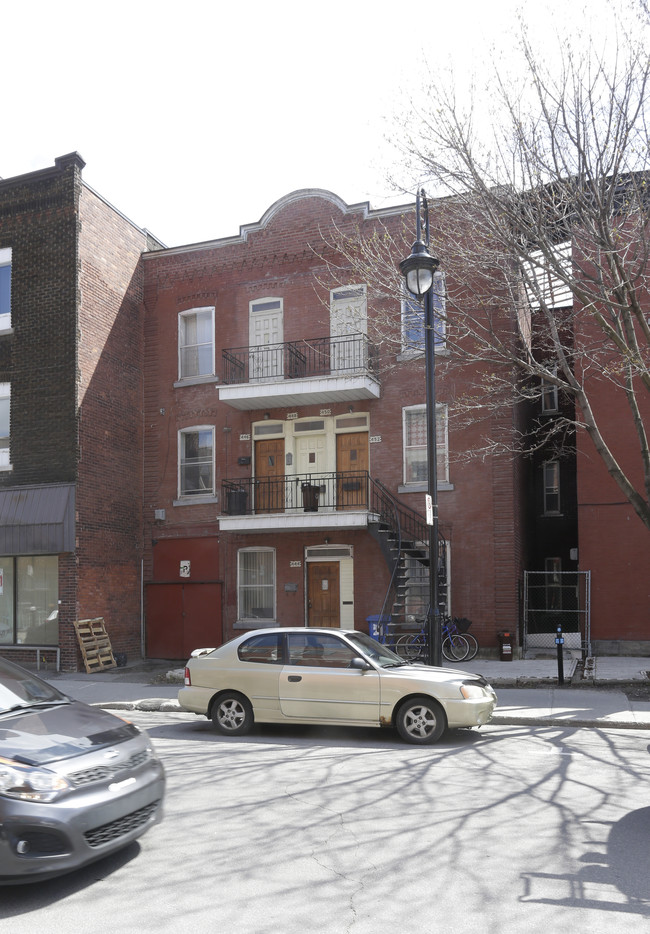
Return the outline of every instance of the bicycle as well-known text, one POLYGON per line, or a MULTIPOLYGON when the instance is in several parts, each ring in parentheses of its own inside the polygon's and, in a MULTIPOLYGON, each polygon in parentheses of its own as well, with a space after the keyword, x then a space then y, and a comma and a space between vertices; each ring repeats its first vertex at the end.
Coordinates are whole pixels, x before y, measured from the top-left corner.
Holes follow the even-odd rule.
MULTIPOLYGON (((466 636, 460 632, 449 617, 443 617, 441 621, 441 651, 444 658, 449 661, 457 662, 473 658, 478 650, 478 642, 475 649, 466 636)), ((398 639, 395 646, 395 651, 403 658, 408 661, 415 661, 425 654, 427 643, 427 635, 424 625, 424 619, 420 619, 421 627, 420 632, 413 634, 405 634, 398 639)))
POLYGON ((471 621, 464 617, 462 618, 453 618, 450 623, 452 630, 462 636, 468 642, 469 652, 462 660, 467 661, 472 660, 477 654, 480 647, 478 641, 474 635, 468 631, 470 626, 472 625, 471 621))

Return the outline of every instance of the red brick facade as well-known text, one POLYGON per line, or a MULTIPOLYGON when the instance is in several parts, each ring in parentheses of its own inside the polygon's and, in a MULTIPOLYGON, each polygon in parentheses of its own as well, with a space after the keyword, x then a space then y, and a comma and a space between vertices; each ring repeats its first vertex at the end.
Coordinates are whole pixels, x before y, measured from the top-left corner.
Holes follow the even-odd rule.
MULTIPOLYGON (((195 425, 215 426, 217 495, 223 478, 250 478, 255 462, 253 425, 264 419, 279 420, 317 418, 325 409, 333 420, 350 412, 369 414, 369 474, 421 515, 424 511, 424 489, 407 494, 403 485, 403 407, 425 403, 424 369, 421 358, 398 361, 399 347, 389 349, 382 360, 381 398, 349 403, 313 402, 240 411, 219 400, 219 379, 193 385, 178 385, 178 315, 188 309, 215 306, 216 372, 220 375, 222 349, 249 346, 249 302, 271 296, 283 299, 284 341, 297 341, 329 335, 329 290, 347 279, 342 272, 337 283, 322 257, 332 236, 332 225, 351 234, 358 225, 365 235, 385 224, 397 231, 402 224, 414 225, 409 211, 368 213, 365 207, 348 208, 327 194, 303 192, 277 203, 260 224, 239 238, 145 255, 145 495, 144 504, 145 580, 154 580, 149 542, 171 538, 212 537, 220 544, 218 577, 224 579, 223 639, 243 626, 237 615, 237 555, 239 548, 274 546, 276 565, 277 619, 283 624, 304 625, 308 617, 305 555, 308 548, 328 542, 352 547, 354 625, 365 629, 366 617, 380 613, 390 574, 377 543, 366 530, 327 528, 239 533, 219 530, 225 502, 181 505, 178 498, 178 431, 195 425), (155 510, 164 510, 165 520, 154 520, 155 510), (250 458, 250 464, 238 465, 238 458, 250 458)), ((514 460, 506 459, 491 464, 454 462, 454 452, 463 452, 477 443, 479 428, 458 430, 449 428, 451 460, 449 482, 440 484, 440 523, 450 547, 452 613, 472 618, 477 635, 485 646, 495 645, 497 630, 516 627, 518 619, 518 582, 523 564, 519 498, 521 493, 514 460)), ((368 299, 369 332, 374 315, 393 315, 399 334, 400 302, 368 299)), ((446 380, 444 358, 439 358, 438 403, 450 403, 455 380, 446 380)))

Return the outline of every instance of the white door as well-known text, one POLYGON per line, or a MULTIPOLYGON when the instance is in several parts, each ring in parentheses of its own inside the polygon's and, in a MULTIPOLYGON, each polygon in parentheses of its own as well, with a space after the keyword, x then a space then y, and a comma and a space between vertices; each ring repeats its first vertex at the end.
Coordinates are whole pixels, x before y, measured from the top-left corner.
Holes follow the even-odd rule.
POLYGON ((279 298, 267 298, 250 302, 249 310, 249 363, 251 380, 272 380, 283 377, 283 301, 279 298))
POLYGON ((334 470, 334 466, 328 464, 326 439, 326 435, 308 435, 296 439, 297 472, 301 474, 317 474, 322 475, 329 471, 334 470))
POLYGON ((365 336, 367 332, 367 306, 365 285, 353 285, 331 290, 330 299, 331 368, 333 372, 341 372, 365 368, 365 336))

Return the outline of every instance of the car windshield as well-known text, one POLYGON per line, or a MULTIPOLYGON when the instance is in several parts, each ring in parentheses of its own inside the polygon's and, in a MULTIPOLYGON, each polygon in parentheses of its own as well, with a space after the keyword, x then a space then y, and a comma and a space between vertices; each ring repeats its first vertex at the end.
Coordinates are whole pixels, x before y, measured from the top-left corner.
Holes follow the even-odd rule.
POLYGON ((29 672, 5 660, 0 659, 0 714, 10 711, 29 707, 63 703, 67 703, 68 699, 51 685, 29 672))
POLYGON ((364 633, 358 632, 346 633, 348 640, 355 645, 355 647, 376 664, 382 667, 396 667, 408 664, 394 652, 374 639, 364 633))

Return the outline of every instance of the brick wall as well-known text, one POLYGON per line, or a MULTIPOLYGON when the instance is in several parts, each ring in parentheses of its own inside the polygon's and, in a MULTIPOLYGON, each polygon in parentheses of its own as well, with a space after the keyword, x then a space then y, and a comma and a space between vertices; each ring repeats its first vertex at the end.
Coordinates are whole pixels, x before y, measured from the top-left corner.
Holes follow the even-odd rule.
POLYGON ((143 348, 141 252, 146 248, 145 232, 141 231, 88 188, 83 187, 80 200, 81 237, 79 242, 80 296, 78 362, 79 456, 77 499, 78 586, 77 599, 77 618, 104 617, 114 650, 140 656, 142 513, 142 371, 143 348))

